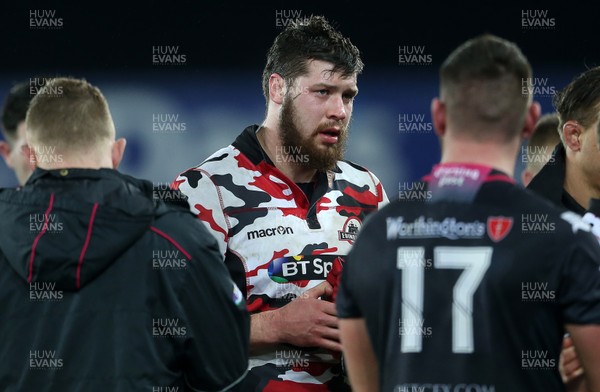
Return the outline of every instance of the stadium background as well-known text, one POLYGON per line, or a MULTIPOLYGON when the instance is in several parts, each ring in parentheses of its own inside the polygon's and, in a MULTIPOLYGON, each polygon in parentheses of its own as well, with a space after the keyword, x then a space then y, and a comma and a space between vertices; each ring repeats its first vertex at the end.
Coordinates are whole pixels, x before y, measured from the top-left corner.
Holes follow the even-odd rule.
MULTIPOLYGON (((266 52, 276 35, 290 19, 316 14, 324 15, 360 48, 366 67, 358 82, 360 92, 355 105, 347 158, 369 168, 379 176, 390 197, 396 195, 400 184, 421 178, 439 158, 439 145, 431 127, 430 102, 437 92, 439 66, 448 53, 466 39, 485 32, 494 33, 517 43, 529 59, 534 69, 534 82, 542 88, 535 98, 541 103, 543 114, 552 111, 552 93, 561 89, 575 76, 587 68, 599 65, 600 52, 597 37, 597 6, 577 9, 571 3, 553 7, 525 4, 498 8, 487 4, 437 5, 427 2, 368 2, 354 7, 342 2, 324 4, 281 2, 259 2, 208 4, 196 1, 146 2, 142 5, 116 6, 84 2, 46 2, 35 5, 13 3, 1 5, 0 22, 3 54, 0 64, 0 93, 3 99, 13 83, 34 77, 69 76, 84 78, 101 89, 109 102, 119 137, 126 137, 128 144, 121 171, 162 184, 169 183, 183 170, 199 163, 217 149, 230 143, 245 126, 262 121, 265 107, 261 87, 261 77, 266 52), (60 20, 59 28, 32 28, 32 19, 60 20), (173 63, 157 62, 152 50, 181 55, 173 63), (422 61, 411 62, 399 56, 420 53, 422 61), (162 133, 161 128, 176 128, 162 133)), ((1 163, 0 168, 0 186, 16 186, 14 175, 1 163)), ((523 162, 519 157, 516 162, 518 175, 523 162)))

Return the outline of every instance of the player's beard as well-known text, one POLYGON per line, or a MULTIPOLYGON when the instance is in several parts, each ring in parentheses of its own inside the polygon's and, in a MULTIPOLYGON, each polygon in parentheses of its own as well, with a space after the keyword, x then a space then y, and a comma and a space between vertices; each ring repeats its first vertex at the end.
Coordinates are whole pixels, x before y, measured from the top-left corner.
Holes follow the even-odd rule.
POLYGON ((348 126, 338 121, 331 121, 324 124, 320 124, 309 136, 304 136, 300 130, 298 124, 298 115, 292 99, 287 95, 283 101, 279 120, 280 140, 285 152, 289 155, 295 155, 286 161, 291 162, 304 166, 305 168, 322 171, 333 169, 338 161, 343 159, 345 151, 348 134, 348 126), (340 127, 337 144, 328 145, 323 149, 317 144, 320 131, 333 127, 340 127))

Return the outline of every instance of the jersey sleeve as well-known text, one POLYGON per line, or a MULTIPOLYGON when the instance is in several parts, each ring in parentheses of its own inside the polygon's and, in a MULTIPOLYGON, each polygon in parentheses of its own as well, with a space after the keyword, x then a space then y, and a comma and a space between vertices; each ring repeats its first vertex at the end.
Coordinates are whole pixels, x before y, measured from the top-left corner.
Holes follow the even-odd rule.
POLYGON ((354 278, 354 274, 350 265, 355 263, 349 263, 352 251, 351 251, 346 260, 345 265, 340 278, 336 300, 335 298, 337 314, 339 318, 359 318, 363 317, 362 313, 358 305, 354 296, 354 288, 351 282, 354 278))
POLYGON ((381 182, 377 176, 371 172, 369 170, 369 174, 373 180, 374 186, 376 190, 378 198, 378 203, 377 208, 378 210, 382 208, 384 206, 389 203, 389 200, 386 192, 381 182))
POLYGON ((211 233, 218 241, 219 249, 222 259, 224 260, 229 238, 228 233, 228 218, 223 210, 222 200, 217 187, 211 179, 209 174, 200 167, 188 170, 177 177, 170 187, 180 190, 187 198, 190 209, 203 223, 211 233))
POLYGON ((563 283, 560 288, 559 302, 562 308, 565 324, 600 324, 600 246, 590 233, 578 232, 577 240, 572 246, 562 270, 562 279, 563 283))
POLYGON ((206 233, 205 239, 198 242, 190 262, 190 268, 179 293, 179 300, 189 331, 185 345, 185 375, 188 386, 193 390, 228 390, 243 378, 248 368, 250 319, 242 293, 230 278, 227 269, 221 261, 216 241, 206 233))

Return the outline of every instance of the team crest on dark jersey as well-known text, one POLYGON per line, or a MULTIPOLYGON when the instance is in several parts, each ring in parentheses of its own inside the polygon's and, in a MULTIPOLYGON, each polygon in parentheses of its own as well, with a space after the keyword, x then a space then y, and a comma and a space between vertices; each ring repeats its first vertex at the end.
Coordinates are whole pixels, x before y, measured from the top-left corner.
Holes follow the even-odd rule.
POLYGON ((488 235, 492 241, 497 242, 501 241, 507 236, 511 229, 513 225, 513 217, 495 216, 490 216, 487 220, 487 231, 488 235))
POLYGON ((357 217, 353 216, 348 218, 344 224, 343 229, 338 231, 338 236, 339 240, 348 242, 352 245, 356 239, 357 235, 362 223, 357 217))

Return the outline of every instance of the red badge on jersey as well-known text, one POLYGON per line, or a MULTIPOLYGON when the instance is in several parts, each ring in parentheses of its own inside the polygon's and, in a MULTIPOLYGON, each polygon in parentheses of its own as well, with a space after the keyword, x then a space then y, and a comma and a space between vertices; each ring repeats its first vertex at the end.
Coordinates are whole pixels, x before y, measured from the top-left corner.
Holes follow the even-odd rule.
POLYGON ((510 231, 513 225, 513 217, 494 216, 490 216, 487 220, 487 231, 488 235, 492 241, 496 242, 500 241, 506 237, 510 231))

